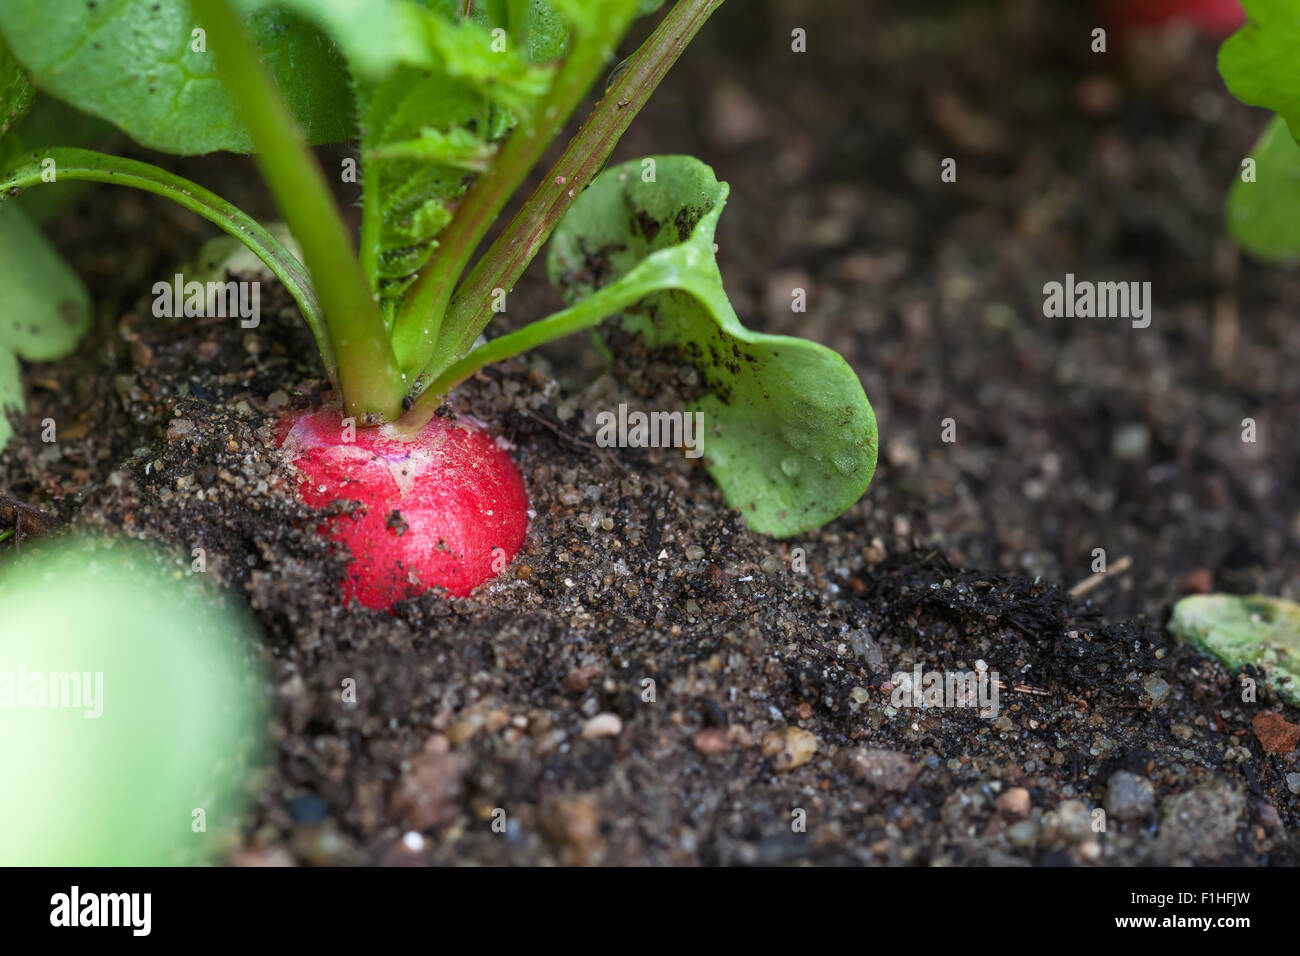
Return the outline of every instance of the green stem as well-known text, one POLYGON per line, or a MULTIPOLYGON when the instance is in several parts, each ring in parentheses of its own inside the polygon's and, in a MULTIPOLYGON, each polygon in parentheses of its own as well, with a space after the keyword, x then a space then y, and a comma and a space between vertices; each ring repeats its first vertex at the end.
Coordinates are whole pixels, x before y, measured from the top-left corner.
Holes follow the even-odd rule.
POLYGON ((596 325, 608 316, 622 312, 651 294, 670 288, 690 288, 689 268, 665 269, 665 260, 679 261, 691 252, 684 247, 676 247, 661 252, 643 262, 614 284, 595 292, 568 308, 477 347, 438 375, 399 422, 399 426, 416 434, 433 415, 447 392, 486 366, 514 356, 556 339, 596 325), (675 282, 665 283, 665 275, 670 273, 676 278, 675 282))
POLYGON ((330 381, 338 385, 337 363, 327 327, 306 269, 291 252, 260 224, 233 205, 195 183, 150 164, 77 148, 54 148, 30 154, 23 163, 0 174, 0 201, 13 190, 21 190, 50 181, 42 161, 52 158, 55 181, 91 181, 132 187, 166 197, 213 223, 245 244, 285 286, 294 298, 315 337, 330 381))
POLYGON ((346 408, 362 424, 391 420, 401 414, 404 389, 387 331, 359 263, 353 253, 348 234, 323 173, 274 82, 261 63, 256 50, 240 26, 227 0, 190 0, 206 31, 216 57, 217 71, 245 126, 257 151, 254 157, 272 195, 301 247, 324 310, 336 356, 346 408))
POLYGON ((455 284, 491 225, 572 114, 591 85, 598 78, 635 15, 638 0, 614 0, 593 36, 573 38, 570 53, 530 117, 512 132, 488 172, 477 179, 459 203, 454 219, 438 237, 439 247, 406 296, 394 327, 393 342, 401 367, 408 373, 426 367, 434 357, 441 334, 442 321, 455 284))
MULTIPOLYGON (((700 28, 724 0, 679 0, 637 52, 633 55, 565 151, 521 209, 478 262, 456 292, 447 315, 436 348, 429 351, 430 360, 464 355, 492 317, 491 302, 494 289, 511 290, 578 196, 602 168, 623 133, 700 28)), ((442 368, 421 369, 426 379, 441 372, 442 368)))

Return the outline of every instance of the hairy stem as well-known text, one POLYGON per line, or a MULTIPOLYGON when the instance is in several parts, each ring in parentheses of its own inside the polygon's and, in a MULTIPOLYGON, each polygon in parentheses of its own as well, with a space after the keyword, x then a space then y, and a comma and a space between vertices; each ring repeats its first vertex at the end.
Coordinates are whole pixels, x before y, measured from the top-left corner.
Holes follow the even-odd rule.
POLYGON ((589 36, 574 36, 570 53, 530 117, 513 130, 488 172, 476 179, 457 207, 454 219, 438 237, 438 248, 403 301, 394 329, 393 342, 401 366, 408 374, 430 363, 442 338, 442 320, 455 285, 490 226, 601 73, 635 15, 638 0, 615 0, 599 31, 589 36))
MULTIPOLYGON (((452 299, 436 349, 429 358, 447 363, 466 353, 491 318, 493 290, 510 290, 540 250, 574 201, 603 167, 619 139, 699 29, 724 0, 679 0, 643 45, 633 55, 565 151, 515 217, 477 263, 452 299)), ((420 368, 426 380, 443 372, 443 367, 420 368)))
POLYGON ((348 234, 323 173, 274 82, 260 62, 256 50, 240 26, 227 0, 190 0, 215 52, 218 73, 248 131, 257 152, 255 159, 271 193, 301 247, 324 311, 338 365, 346 409, 362 423, 392 420, 400 415, 405 391, 384 323, 353 251, 348 234))

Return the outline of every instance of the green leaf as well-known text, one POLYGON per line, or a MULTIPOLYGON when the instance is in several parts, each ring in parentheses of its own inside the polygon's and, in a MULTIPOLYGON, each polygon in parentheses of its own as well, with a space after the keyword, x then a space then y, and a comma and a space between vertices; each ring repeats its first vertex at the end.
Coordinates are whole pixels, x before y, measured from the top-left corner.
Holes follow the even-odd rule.
MULTIPOLYGON (((193 154, 221 150, 249 152, 252 145, 217 77, 211 54, 186 0, 67 2, 54 11, 46 0, 9 0, 0 14, 0 29, 17 59, 29 71, 37 87, 87 112, 112 122, 143 145, 170 153, 193 154)), ((346 71, 336 48, 314 27, 284 9, 255 12, 248 24, 266 65, 277 80, 292 111, 313 143, 336 142, 351 136, 353 107, 346 71)))
POLYGON ((608 169, 580 196, 552 238, 548 265, 551 278, 577 310, 588 297, 604 296, 587 309, 604 309, 616 297, 629 304, 620 307, 622 328, 641 337, 647 347, 695 368, 700 390, 686 407, 704 413, 704 461, 729 504, 740 510, 754 530, 780 537, 804 532, 836 518, 859 499, 873 476, 877 452, 876 420, 856 375, 838 353, 803 339, 750 332, 740 323, 725 294, 713 251, 715 227, 729 191, 709 167, 688 156, 654 157, 654 182, 643 181, 644 159, 608 169))
POLYGON ((1300 61, 1296 58, 1300 45, 1300 14, 1293 0, 1242 0, 1249 21, 1224 43, 1219 52, 1219 69, 1230 92, 1244 103, 1270 109, 1286 118, 1294 136, 1300 137, 1300 61))
POLYGON ((1175 605, 1168 627, 1174 636, 1235 671, 1248 664, 1258 666, 1263 673, 1265 685, 1272 693, 1296 706, 1300 706, 1300 606, 1291 601, 1262 595, 1240 596, 1224 594, 1188 596, 1175 605))
POLYGON ((0 788, 0 865, 158 866, 215 863, 238 838, 240 813, 252 792, 252 776, 265 757, 266 698, 256 625, 246 608, 202 580, 216 575, 180 573, 190 568, 189 548, 176 557, 161 555, 132 542, 61 535, 5 556, 0 565, 0 761, 8 784, 0 788), (206 832, 194 832, 195 808, 203 808, 206 832), (94 812, 85 812, 92 793, 94 812))
POLYGON ((8 443, 13 431, 7 416, 25 409, 18 358, 34 361, 49 361, 70 354, 89 325, 91 314, 90 297, 78 278, 37 227, 12 203, 0 204, 0 298, 5 307, 0 317, 0 450, 8 443))
POLYGON ((430 60, 428 70, 404 65, 378 81, 360 80, 356 86, 362 144, 363 221, 360 259, 391 329, 400 300, 437 246, 437 236, 452 219, 452 203, 463 194, 476 175, 489 169, 507 132, 529 114, 554 74, 554 66, 541 59, 565 47, 546 31, 564 27, 546 3, 499 0, 494 3, 475 3, 472 20, 458 15, 456 4, 440 3, 419 11, 430 60))
POLYGON ((25 72, 13 57, 2 38, 0 38, 0 139, 26 114, 35 96, 35 90, 25 72))
POLYGON ((1254 181, 1247 182, 1238 177, 1231 190, 1227 208, 1228 223, 1233 236, 1240 245, 1260 258, 1278 261, 1300 258, 1300 147, 1290 134, 1284 119, 1275 116, 1250 156, 1255 162, 1254 181))
POLYGON ((423 8, 429 4, 415 0, 241 0, 234 0, 234 5, 255 22, 257 16, 268 11, 288 10, 317 26, 329 36, 342 51, 354 76, 375 79, 388 75, 401 64, 428 68, 433 62, 424 33, 423 8))

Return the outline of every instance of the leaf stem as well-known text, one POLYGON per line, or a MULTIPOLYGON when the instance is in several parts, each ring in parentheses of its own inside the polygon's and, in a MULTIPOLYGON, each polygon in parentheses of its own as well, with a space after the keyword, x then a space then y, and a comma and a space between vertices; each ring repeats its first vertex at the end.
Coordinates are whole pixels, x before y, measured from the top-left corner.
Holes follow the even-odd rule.
MULTIPOLYGON (((699 29, 724 0, 679 0, 625 66, 559 159, 509 224, 483 255, 454 294, 435 350, 430 350, 429 360, 449 362, 466 353, 491 318, 492 290, 512 288, 577 197, 603 167, 621 136, 699 29)), ((435 366, 419 368, 425 381, 444 370, 435 366)))
POLYGON ((21 190, 50 181, 43 161, 52 158, 55 181, 92 181, 136 188, 168 198, 213 223, 245 244, 286 287, 297 303, 307 324, 315 336, 327 374, 333 384, 338 385, 338 367, 328 329, 306 269, 286 247, 259 223, 225 200, 195 183, 150 164, 78 148, 52 148, 29 154, 22 164, 0 173, 0 201, 13 190, 21 190))
POLYGON ((291 231, 298 240, 322 304, 338 364, 346 410, 363 424, 392 420, 401 414, 404 389, 385 325, 351 245, 346 229, 323 173, 274 82, 261 63, 256 50, 240 26, 227 0, 190 0, 205 29, 216 56, 217 71, 257 150, 254 158, 291 231))
POLYGON ((439 351, 443 338, 442 321, 455 285, 490 226, 551 143, 613 54, 614 48, 635 16, 637 0, 612 0, 611 9, 591 36, 575 36, 568 56, 531 115, 512 131, 488 172, 476 179, 459 204, 453 220, 438 237, 438 248, 406 296, 394 327, 393 344, 401 367, 408 373, 425 368, 439 351))

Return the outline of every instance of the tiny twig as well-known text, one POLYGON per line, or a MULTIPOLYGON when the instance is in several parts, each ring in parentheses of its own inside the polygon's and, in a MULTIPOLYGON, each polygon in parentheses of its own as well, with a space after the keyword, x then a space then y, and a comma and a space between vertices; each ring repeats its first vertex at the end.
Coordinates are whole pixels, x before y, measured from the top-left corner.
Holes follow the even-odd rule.
POLYGON ((1097 572, 1088 578, 1082 580, 1069 589, 1068 593, 1071 598, 1077 600, 1086 595, 1106 581, 1110 577, 1122 574, 1130 569, 1133 563, 1129 556, 1124 556, 1118 560, 1105 571, 1097 572))

